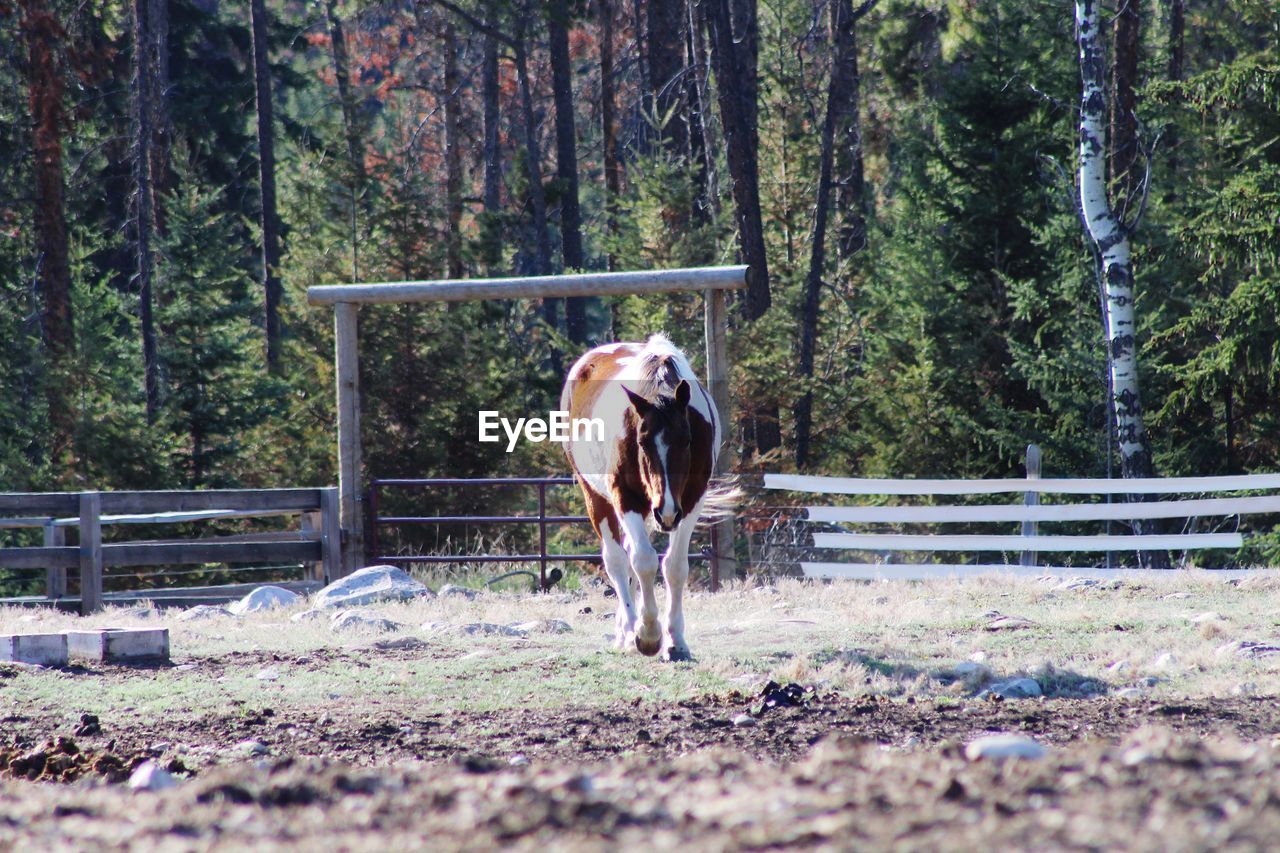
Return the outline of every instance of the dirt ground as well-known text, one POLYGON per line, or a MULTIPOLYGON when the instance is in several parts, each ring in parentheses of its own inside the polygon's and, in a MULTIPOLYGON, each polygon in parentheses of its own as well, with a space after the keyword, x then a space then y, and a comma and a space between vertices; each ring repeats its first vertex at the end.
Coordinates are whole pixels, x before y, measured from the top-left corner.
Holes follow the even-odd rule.
MULTIPOLYGON (((340 704, 318 712, 245 705, 142 722, 122 711, 104 716, 0 712, 0 849, 471 849, 555 847, 559 849, 815 847, 873 849, 1267 849, 1280 834, 1280 715, 1274 697, 1169 699, 891 699, 775 686, 750 693, 734 692, 669 703, 638 700, 605 706, 462 713, 417 712, 407 704, 340 704), (998 762, 966 759, 963 745, 997 731, 1024 734, 1051 748, 1045 759, 998 762), (148 757, 175 772, 179 785, 162 792, 131 791, 122 781, 148 757)), ((248 653, 197 662, 212 679, 229 668, 281 660, 279 654, 248 653)), ((103 681, 137 676, 136 670, 100 665, 80 673, 103 681)), ((431 650, 413 647, 386 651, 407 661, 430 661, 431 650)), ((0 665, 0 701, 11 670, 0 665)))

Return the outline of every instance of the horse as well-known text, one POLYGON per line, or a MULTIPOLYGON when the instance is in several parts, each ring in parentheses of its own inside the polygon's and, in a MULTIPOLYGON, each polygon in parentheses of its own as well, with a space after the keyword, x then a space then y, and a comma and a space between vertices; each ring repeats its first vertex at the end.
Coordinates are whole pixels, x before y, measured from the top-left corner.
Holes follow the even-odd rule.
POLYGON ((682 598, 689 571, 688 552, 690 539, 703 511, 722 438, 721 420, 708 391, 700 384, 685 355, 665 337, 656 333, 644 343, 614 343, 596 347, 579 358, 568 371, 560 406, 572 421, 583 417, 603 424, 602 440, 598 429, 581 438, 577 431, 563 446, 583 493, 590 521, 600 540, 604 568, 617 595, 615 646, 624 650, 631 642, 644 655, 653 656, 665 647, 667 660, 691 660, 685 637, 682 598), (655 587, 659 558, 650 540, 651 527, 669 534, 668 548, 661 564, 668 594, 664 624, 659 626, 655 587), (639 611, 633 600, 632 579, 639 587, 639 611))

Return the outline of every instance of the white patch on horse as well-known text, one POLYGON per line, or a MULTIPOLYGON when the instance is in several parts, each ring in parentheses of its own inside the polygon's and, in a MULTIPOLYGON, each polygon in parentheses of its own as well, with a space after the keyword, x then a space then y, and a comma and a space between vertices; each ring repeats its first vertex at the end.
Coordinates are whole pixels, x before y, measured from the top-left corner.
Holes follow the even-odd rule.
POLYGON ((605 569, 614 588, 618 602, 615 614, 615 646, 620 649, 625 649, 628 643, 633 641, 635 630, 636 617, 630 585, 630 563, 626 551, 614 536, 610 523, 601 524, 602 540, 602 556, 605 569))
POLYGON ((661 638, 655 590, 657 572, 659 567, 659 558, 649 539, 644 518, 634 510, 622 513, 621 521, 624 531, 626 549, 630 557, 631 568, 640 586, 640 606, 635 634, 637 648, 645 654, 655 654, 660 649, 661 638))
POLYGON ((671 490, 668 462, 669 454, 669 445, 662 433, 655 437, 655 447, 662 473, 663 483, 663 497, 659 510, 659 514, 663 527, 670 528, 675 522, 675 514, 677 510, 676 502, 671 490))

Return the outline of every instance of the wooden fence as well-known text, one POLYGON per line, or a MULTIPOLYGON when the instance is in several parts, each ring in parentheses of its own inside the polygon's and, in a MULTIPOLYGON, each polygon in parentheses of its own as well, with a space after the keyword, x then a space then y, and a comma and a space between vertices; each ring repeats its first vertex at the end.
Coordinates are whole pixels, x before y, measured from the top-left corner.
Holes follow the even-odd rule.
MULTIPOLYGON (((1069 573, 1074 576, 1113 577, 1140 571, 1038 565, 1038 554, 1081 552, 1106 553, 1167 550, 1240 549, 1246 540, 1240 532, 1192 532, 1140 535, 1103 533, 1083 535, 1042 535, 1038 525, 1049 522, 1127 522, 1139 520, 1184 518, 1189 520, 1224 519, 1254 514, 1280 514, 1280 494, 1204 498, 1196 497, 1129 502, 1039 504, 1039 495, 1197 495, 1280 490, 1280 474, 1142 479, 1040 479, 1036 470, 1026 479, 978 480, 892 480, 765 474, 765 489, 825 495, 937 497, 1022 493, 1023 504, 854 506, 814 505, 803 507, 805 520, 816 528, 811 532, 812 550, 879 552, 889 556, 877 562, 799 561, 807 577, 871 579, 880 578, 919 579, 994 571, 1032 576, 1069 573), (1021 524, 1021 534, 883 533, 836 527, 846 525, 944 525, 957 523, 980 524, 1021 524), (894 562, 893 555, 916 552, 941 552, 1021 554, 1019 563, 962 563, 894 562)), ((1257 570, 1219 570, 1216 574, 1227 577, 1257 570)))
POLYGON ((158 566, 204 563, 300 562, 311 566, 309 580, 324 581, 341 576, 340 535, 337 488, 286 489, 48 493, 0 493, 0 528, 43 528, 44 544, 37 547, 0 547, 0 569, 46 569, 46 596, 53 601, 67 596, 67 570, 79 570, 81 613, 94 612, 102 607, 104 568, 158 566), (231 518, 263 517, 275 515, 298 515, 302 517, 301 530, 176 540, 151 540, 103 543, 102 525, 172 523, 231 518), (78 527, 79 545, 66 546, 66 528, 78 527))

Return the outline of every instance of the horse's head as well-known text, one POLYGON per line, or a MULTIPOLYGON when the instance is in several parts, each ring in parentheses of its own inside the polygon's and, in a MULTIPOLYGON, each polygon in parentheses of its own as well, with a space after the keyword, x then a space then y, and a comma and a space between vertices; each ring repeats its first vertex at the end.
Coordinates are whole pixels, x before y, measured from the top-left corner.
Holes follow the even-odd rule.
POLYGON ((691 390, 687 380, 680 380, 672 397, 660 397, 653 403, 625 388, 637 418, 637 437, 640 474, 654 519, 663 531, 672 531, 684 516, 681 499, 689 473, 691 437, 688 413, 691 390))

